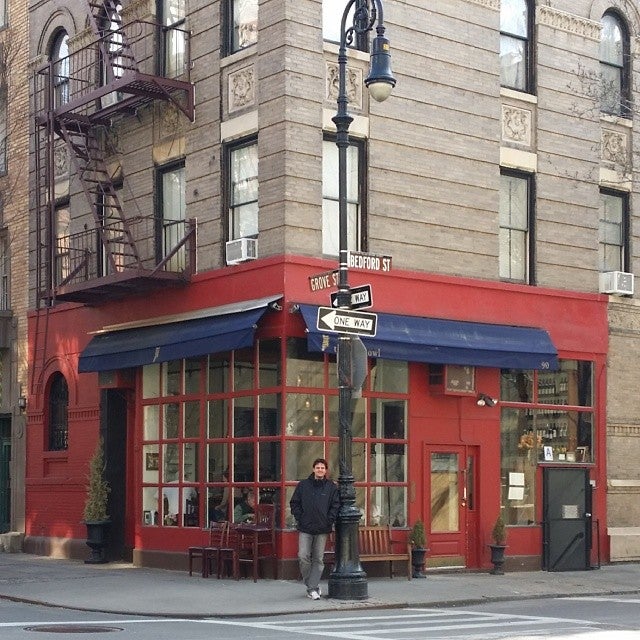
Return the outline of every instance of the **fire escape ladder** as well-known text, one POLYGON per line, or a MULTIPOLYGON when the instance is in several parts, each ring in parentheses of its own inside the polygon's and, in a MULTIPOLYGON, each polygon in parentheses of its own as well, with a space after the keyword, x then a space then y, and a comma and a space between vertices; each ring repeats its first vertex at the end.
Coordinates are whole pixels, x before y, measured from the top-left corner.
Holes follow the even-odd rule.
POLYGON ((138 65, 134 56, 124 29, 121 15, 122 5, 121 0, 88 0, 90 20, 94 34, 98 37, 101 57, 105 64, 103 64, 103 84, 107 84, 122 77, 127 71, 138 71, 138 65))
POLYGON ((104 161, 104 154, 94 133, 96 126, 75 118, 58 122, 60 133, 69 148, 71 159, 91 209, 109 265, 109 269, 111 273, 127 268, 139 268, 141 264, 140 256, 128 223, 124 215, 112 177, 104 161))

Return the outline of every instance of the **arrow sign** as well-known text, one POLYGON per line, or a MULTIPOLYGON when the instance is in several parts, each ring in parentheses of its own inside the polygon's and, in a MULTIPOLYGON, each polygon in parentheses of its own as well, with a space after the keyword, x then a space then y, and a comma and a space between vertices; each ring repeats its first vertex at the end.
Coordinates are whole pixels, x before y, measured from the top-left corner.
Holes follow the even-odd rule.
MULTIPOLYGON (((361 285, 363 286, 353 287, 350 289, 351 301, 351 309, 358 309, 371 307, 373 303, 372 298, 372 290, 371 285, 361 285)), ((331 304, 334 308, 338 306, 337 300, 338 296, 337 292, 331 294, 331 304)))
POLYGON ((344 333, 373 336, 376 334, 377 316, 376 314, 324 307, 319 307, 317 317, 317 329, 320 331, 329 331, 339 333, 344 333))

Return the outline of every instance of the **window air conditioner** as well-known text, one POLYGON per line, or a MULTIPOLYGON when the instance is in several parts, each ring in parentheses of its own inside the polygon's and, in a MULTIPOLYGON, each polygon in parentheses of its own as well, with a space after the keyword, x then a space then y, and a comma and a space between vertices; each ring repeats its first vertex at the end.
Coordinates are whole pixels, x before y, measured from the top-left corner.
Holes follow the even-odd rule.
POLYGON ((258 256, 257 251, 258 243, 257 239, 247 238, 240 238, 226 242, 226 261, 227 265, 235 265, 247 261, 256 259, 258 256))
POLYGON ((622 296, 632 296, 634 293, 634 275, 630 273, 618 271, 604 272, 599 274, 599 288, 601 293, 621 295, 622 296))

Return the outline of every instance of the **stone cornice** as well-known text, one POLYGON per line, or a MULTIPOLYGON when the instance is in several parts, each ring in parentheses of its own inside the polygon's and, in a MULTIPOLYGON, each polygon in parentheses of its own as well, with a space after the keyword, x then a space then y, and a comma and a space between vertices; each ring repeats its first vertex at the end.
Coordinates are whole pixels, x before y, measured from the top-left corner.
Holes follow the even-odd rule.
POLYGON ((548 6, 538 6, 536 12, 536 23, 557 29, 599 42, 601 29, 600 23, 566 12, 558 10, 548 6))

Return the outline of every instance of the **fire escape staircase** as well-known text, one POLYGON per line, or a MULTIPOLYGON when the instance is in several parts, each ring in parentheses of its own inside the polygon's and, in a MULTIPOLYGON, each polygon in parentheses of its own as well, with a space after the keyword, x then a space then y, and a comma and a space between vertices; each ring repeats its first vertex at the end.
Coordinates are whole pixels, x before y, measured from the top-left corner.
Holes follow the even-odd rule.
MULTIPOLYGON (((55 61, 36 73, 34 91, 37 131, 36 142, 36 167, 39 246, 38 262, 39 294, 48 304, 57 299, 92 304, 171 284, 184 284, 195 269, 195 221, 187 221, 183 238, 162 258, 157 258, 160 221, 154 216, 126 216, 107 162, 104 141, 114 115, 135 113, 135 109, 156 100, 170 102, 192 121, 194 113, 194 91, 189 76, 188 45, 185 53, 183 77, 176 79, 157 74, 159 39, 165 42, 166 28, 139 20, 123 25, 119 0, 88 1, 90 21, 95 39, 89 46, 71 53, 67 59, 68 83, 64 100, 59 98, 60 73, 55 61), (56 236, 55 187, 55 149, 59 139, 65 141, 73 169, 90 207, 94 226, 61 238, 56 236), (180 252, 185 257, 176 268, 176 257, 180 252)), ((184 42, 188 44, 188 33, 182 32, 184 42)))

